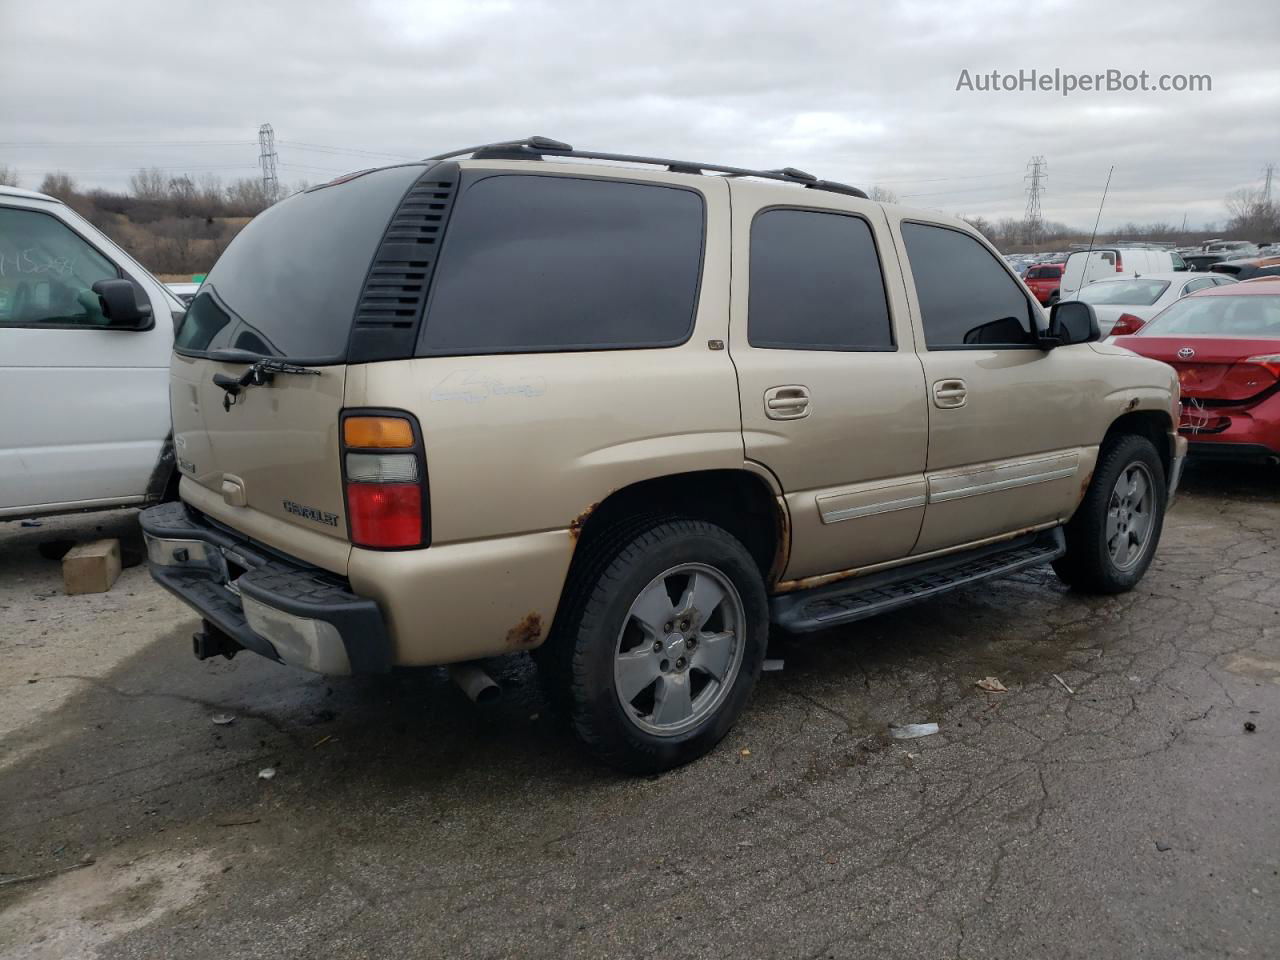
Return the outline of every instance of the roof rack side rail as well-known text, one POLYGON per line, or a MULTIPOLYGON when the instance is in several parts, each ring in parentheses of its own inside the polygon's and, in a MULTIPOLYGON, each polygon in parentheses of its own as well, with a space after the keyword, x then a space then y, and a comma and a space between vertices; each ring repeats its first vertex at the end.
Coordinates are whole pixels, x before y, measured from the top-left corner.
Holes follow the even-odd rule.
POLYGON ((467 155, 481 159, 517 159, 540 160, 546 155, 612 162, 661 166, 672 172, 696 174, 711 172, 736 177, 752 177, 796 184, 804 187, 868 199, 868 195, 860 189, 851 185, 820 179, 813 175, 791 167, 775 170, 758 170, 714 164, 635 155, 577 150, 567 143, 536 135, 527 139, 490 143, 452 151, 426 158, 425 162, 437 162, 467 155))

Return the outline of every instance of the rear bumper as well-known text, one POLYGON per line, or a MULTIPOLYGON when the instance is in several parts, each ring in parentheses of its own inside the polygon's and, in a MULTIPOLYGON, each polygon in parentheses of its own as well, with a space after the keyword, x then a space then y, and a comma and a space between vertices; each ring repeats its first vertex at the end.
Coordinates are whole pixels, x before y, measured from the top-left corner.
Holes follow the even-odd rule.
POLYGON ((148 550, 148 565, 153 578, 240 646, 277 661, 326 674, 385 672, 392 663, 392 647, 382 613, 374 601, 355 595, 339 577, 269 552, 250 541, 227 533, 179 501, 143 510, 140 519, 148 550))
POLYGON ((1275 462, 1280 456, 1280 448, 1272 448, 1262 444, 1231 442, 1205 441, 1193 440, 1189 446, 1190 456, 1196 460, 1225 462, 1256 463, 1275 462))
POLYGON ((1247 405, 1221 405, 1196 408, 1185 405, 1179 432, 1189 441, 1189 454, 1194 459, 1246 462, 1264 462, 1280 457, 1280 392, 1275 392, 1261 400, 1247 405))

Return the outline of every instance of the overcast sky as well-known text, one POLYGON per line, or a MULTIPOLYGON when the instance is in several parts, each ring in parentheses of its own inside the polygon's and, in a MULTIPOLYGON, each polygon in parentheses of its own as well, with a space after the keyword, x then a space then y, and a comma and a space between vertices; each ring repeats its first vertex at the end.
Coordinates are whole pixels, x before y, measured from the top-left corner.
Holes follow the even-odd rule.
POLYGON ((1102 224, 1159 220, 1196 225, 1224 219, 1223 196, 1235 188, 1261 185, 1264 165, 1280 161, 1280 9, 1273 0, 1064 3, 944 2, 815 3, 766 0, 589 3, 563 0, 327 3, 320 0, 187 4, 176 0, 42 4, 0 0, 5 52, 0 62, 0 164, 18 168, 25 186, 35 187, 48 169, 64 169, 82 184, 121 188, 139 165, 228 178, 256 175, 258 125, 274 125, 282 180, 316 182, 345 171, 487 141, 542 133, 582 147, 762 167, 794 166, 862 186, 883 185, 911 204, 991 217, 1023 215, 1026 162, 1037 153, 1047 158, 1045 218, 1091 227, 1108 167, 1117 167, 1102 224), (1210 74, 1211 93, 957 92, 961 74, 1042 70, 1210 74))

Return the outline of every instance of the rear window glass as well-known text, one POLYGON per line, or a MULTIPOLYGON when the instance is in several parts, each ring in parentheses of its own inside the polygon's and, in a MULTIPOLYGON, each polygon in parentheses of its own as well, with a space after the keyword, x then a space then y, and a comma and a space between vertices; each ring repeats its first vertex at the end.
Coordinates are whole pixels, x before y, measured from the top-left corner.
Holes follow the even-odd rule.
POLYGON ((445 239, 420 340, 420 355, 555 351, 671 346, 686 341, 692 330, 700 276, 705 216, 701 194, 687 189, 609 180, 516 174, 484 176, 467 187, 459 199, 445 239))
POLYGON ((751 228, 748 341, 754 347, 831 350, 892 350, 893 341, 882 273, 870 227, 863 219, 851 215, 776 208, 757 215, 751 228))
POLYGON ((423 172, 422 166, 411 165, 370 172, 345 182, 295 195, 258 214, 235 238, 210 271, 178 331, 174 345, 179 351, 194 352, 233 349, 315 363, 340 362, 345 356, 355 310, 369 267, 392 215, 404 194, 423 172))
POLYGON ((1156 302, 1169 286, 1169 282, 1154 280, 1126 280, 1101 282, 1089 285, 1080 290, 1077 299, 1094 305, 1150 305, 1156 302))
POLYGON ((1062 271, 1061 267, 1053 266, 1055 267, 1034 267, 1029 270, 1025 276, 1029 279, 1055 279, 1060 277, 1062 271))
POLYGON ((1280 296, 1250 295, 1213 295, 1182 299, 1172 305, 1139 330, 1136 335, 1161 337, 1176 336, 1198 336, 1261 338, 1280 337, 1280 296))

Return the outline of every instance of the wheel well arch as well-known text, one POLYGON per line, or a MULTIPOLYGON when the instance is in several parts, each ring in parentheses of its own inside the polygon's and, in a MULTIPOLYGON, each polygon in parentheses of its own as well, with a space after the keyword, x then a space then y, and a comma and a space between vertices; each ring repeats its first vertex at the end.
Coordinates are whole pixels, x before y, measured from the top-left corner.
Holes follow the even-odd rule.
POLYGON ((746 469, 715 469, 668 475, 639 481, 614 491, 570 523, 570 533, 577 540, 574 561, 587 552, 582 549, 631 518, 647 515, 668 518, 700 519, 721 526, 740 540, 755 560, 767 585, 781 576, 789 545, 789 522, 785 508, 765 479, 746 469))
POLYGON ((1141 436, 1151 441, 1160 457, 1167 479, 1170 474, 1174 454, 1173 427, 1172 420, 1167 412, 1155 410, 1140 410, 1123 414, 1112 422, 1102 442, 1104 446, 1114 436, 1131 434, 1141 436))

